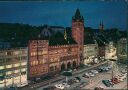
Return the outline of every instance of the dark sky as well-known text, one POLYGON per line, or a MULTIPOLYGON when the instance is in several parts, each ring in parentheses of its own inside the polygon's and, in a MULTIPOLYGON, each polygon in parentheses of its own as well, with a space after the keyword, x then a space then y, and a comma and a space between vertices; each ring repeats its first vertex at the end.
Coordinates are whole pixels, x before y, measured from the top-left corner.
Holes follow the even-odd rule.
POLYGON ((0 22, 3 23, 22 23, 34 25, 48 24, 49 25, 57 25, 66 27, 67 26, 71 26, 71 21, 72 17, 74 14, 76 9, 79 8, 81 13, 84 17, 85 21, 85 27, 89 27, 98 28, 99 26, 100 21, 103 20, 106 29, 107 28, 113 28, 115 27, 124 30, 126 29, 126 6, 124 2, 123 1, 121 2, 101 2, 95 1, 73 2, 0 2, 0 22))

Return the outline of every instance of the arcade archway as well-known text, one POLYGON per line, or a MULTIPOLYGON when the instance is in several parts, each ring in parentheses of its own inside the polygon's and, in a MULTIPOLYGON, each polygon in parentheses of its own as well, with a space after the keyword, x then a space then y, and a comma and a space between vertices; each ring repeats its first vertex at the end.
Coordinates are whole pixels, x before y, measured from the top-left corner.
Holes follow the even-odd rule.
POLYGON ((67 64, 67 69, 71 69, 72 67, 71 68, 71 63, 69 61, 67 64))
POLYGON ((67 68, 65 68, 65 65, 64 62, 61 66, 61 71, 63 71, 67 68))
POLYGON ((76 62, 77 61, 73 61, 73 69, 75 69, 77 67, 76 62))

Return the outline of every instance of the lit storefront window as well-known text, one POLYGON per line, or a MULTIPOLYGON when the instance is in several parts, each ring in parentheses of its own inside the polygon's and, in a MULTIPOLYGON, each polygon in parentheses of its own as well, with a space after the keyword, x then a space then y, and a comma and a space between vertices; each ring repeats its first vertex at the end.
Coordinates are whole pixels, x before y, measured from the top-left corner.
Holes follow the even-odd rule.
POLYGON ((21 71, 22 72, 26 71, 26 68, 22 68, 21 71))
POLYGON ((22 65, 27 65, 27 62, 23 62, 23 63, 20 64, 22 65))
POLYGON ((0 66, 0 70, 4 69, 4 66, 0 66))
POLYGON ((11 63, 10 65, 6 65, 6 68, 12 68, 12 67, 11 63))
POLYGON ((19 55, 20 53, 20 51, 15 51, 14 50, 13 55, 19 55))
POLYGON ((20 66, 20 63, 17 63, 12 66, 16 67, 20 66))
POLYGON ((8 75, 12 74, 12 71, 9 71, 5 73, 8 75))
POLYGON ((19 70, 15 70, 14 73, 19 73, 19 70))

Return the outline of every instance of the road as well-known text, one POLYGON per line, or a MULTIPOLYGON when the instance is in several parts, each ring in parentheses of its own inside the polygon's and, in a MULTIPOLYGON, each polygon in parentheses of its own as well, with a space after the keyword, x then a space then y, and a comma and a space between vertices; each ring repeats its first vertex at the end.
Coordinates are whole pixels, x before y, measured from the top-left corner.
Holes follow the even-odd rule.
MULTIPOLYGON (((92 69, 100 66, 108 63, 108 61, 104 61, 106 62, 103 62, 93 66, 80 70, 79 70, 75 72, 74 71, 72 77, 69 78, 72 78, 76 76, 80 76, 84 74, 86 72, 92 69)), ((65 81, 65 78, 61 80, 50 84, 51 85, 43 86, 44 85, 40 86, 41 87, 36 90, 43 90, 43 88, 50 86, 54 86, 54 85, 63 81, 64 79, 65 81)))
MULTIPOLYGON (((106 87, 102 82, 102 80, 107 80, 112 78, 112 70, 109 70, 111 71, 96 74, 95 76, 88 79, 84 79, 84 80, 89 82, 89 84, 87 84, 81 89, 87 89, 88 90, 89 89, 94 90, 95 87, 103 87, 103 88, 108 90, 109 88, 109 90, 112 89, 118 89, 122 90, 123 89, 127 89, 127 79, 124 80, 124 81, 117 84, 112 87, 106 87)), ((83 73, 84 73, 90 70, 90 69, 98 67, 100 65, 97 65, 93 67, 86 70, 83 70, 79 71, 79 73, 74 74, 73 77, 70 78, 72 78, 76 76, 80 76, 82 78, 83 73)), ((121 70, 120 71, 124 68, 120 67, 117 68, 117 65, 115 69, 114 67, 113 70, 114 75, 120 74, 121 73, 116 71, 119 71, 117 69, 121 70)), ((81 83, 77 83, 73 84, 70 88, 67 89, 74 89, 75 87, 75 90, 80 90, 80 88, 77 89, 77 85, 79 88, 80 84, 81 83)), ((61 81, 57 82, 51 85, 53 86, 57 83, 61 83, 61 81)), ((40 88, 36 90, 43 90, 43 87, 40 88)))
POLYGON ((109 72, 105 73, 100 73, 94 77, 90 79, 90 84, 85 86, 85 87, 82 88, 85 89, 94 89, 96 87, 102 87, 106 89, 120 89, 120 90, 128 88, 126 87, 127 83, 127 79, 124 80, 124 81, 117 84, 112 87, 106 87, 102 82, 102 80, 106 80, 111 79, 112 75, 111 74, 111 69, 109 72))
MULTIPOLYGON (((111 77, 111 69, 109 72, 105 73, 100 73, 96 75, 96 76, 91 78, 85 81, 90 81, 90 84, 85 86, 83 89, 93 89, 97 86, 100 86, 105 88, 108 89, 110 88, 107 88, 103 85, 101 81, 104 79, 110 79, 111 77)), ((58 76, 55 78, 51 80, 45 81, 41 83, 35 84, 28 87, 23 88, 20 90, 30 90, 28 89, 35 90, 44 90, 42 89, 49 86, 53 86, 58 83, 63 82, 61 81, 65 80, 65 77, 60 75, 61 76, 58 76)), ((71 78, 75 77, 76 76, 82 76, 83 74, 84 73, 94 68, 96 68, 109 62, 107 61, 105 62, 103 62, 93 66, 83 69, 79 70, 75 72, 73 72, 73 76, 71 78)), ((126 79, 125 82, 122 82, 118 85, 116 85, 112 88, 109 89, 113 89, 114 87, 114 89, 118 87, 119 86, 122 88, 127 88, 126 79)), ((118 70, 114 70, 115 72, 118 70)), ((109 64, 111 63, 110 61, 109 64)), ((78 85, 77 83, 76 85, 78 85)))
MULTIPOLYGON (((106 87, 102 82, 102 80, 107 80, 112 78, 112 70, 110 70, 110 71, 102 73, 97 74, 94 78, 93 76, 89 81, 90 81, 90 84, 83 87, 82 89, 94 89, 96 87, 103 87, 105 89, 110 89, 108 90, 113 89, 117 89, 122 90, 123 89, 127 89, 127 78, 122 82, 119 83, 114 85, 113 87, 106 87)), ((113 71, 114 75, 118 75, 122 73, 120 72, 124 69, 126 69, 125 66, 123 67, 119 65, 117 66, 115 63, 116 67, 117 68, 113 68, 113 71)))

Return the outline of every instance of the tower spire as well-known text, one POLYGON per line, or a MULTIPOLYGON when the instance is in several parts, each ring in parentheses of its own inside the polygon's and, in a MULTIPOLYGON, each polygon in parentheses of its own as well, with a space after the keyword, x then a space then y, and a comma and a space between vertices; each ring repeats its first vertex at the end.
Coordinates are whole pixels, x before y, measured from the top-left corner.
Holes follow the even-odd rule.
POLYGON ((104 26, 103 21, 100 21, 99 30, 102 32, 104 30, 104 26))
POLYGON ((83 16, 81 16, 80 11, 78 8, 77 9, 74 16, 73 15, 73 20, 83 20, 83 16))

